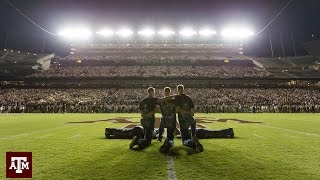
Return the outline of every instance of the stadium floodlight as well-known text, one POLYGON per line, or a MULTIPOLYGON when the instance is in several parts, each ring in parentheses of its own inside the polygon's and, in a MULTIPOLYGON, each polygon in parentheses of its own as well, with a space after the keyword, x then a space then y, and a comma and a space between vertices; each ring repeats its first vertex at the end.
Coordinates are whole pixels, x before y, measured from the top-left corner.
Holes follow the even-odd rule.
POLYGON ((206 28, 204 29, 203 29, 199 31, 199 35, 204 36, 211 36, 216 34, 216 31, 211 29, 206 28))
POLYGON ((182 29, 179 33, 181 35, 185 37, 190 37, 195 35, 198 33, 196 31, 190 28, 184 28, 186 29, 182 29))
POLYGON ((228 29, 224 29, 221 34, 224 38, 237 39, 242 39, 247 38, 254 35, 253 31, 250 30, 246 28, 226 28, 228 29))
POLYGON ((227 28, 229 29, 226 29, 222 30, 221 35, 225 38, 233 38, 235 35, 235 33, 233 29, 227 28))
POLYGON ((117 35, 121 37, 125 37, 123 38, 131 36, 133 33, 133 31, 129 29, 123 28, 125 29, 121 29, 116 32, 117 35))
POLYGON ((109 37, 114 35, 114 32, 110 29, 103 29, 97 32, 96 33, 105 37, 109 37))
POLYGON ((138 34, 142 36, 149 37, 153 36, 155 33, 155 31, 151 29, 147 28, 148 29, 145 29, 138 31, 138 34))
POLYGON ((77 40, 85 40, 90 38, 92 34, 92 32, 88 29, 84 27, 75 27, 71 28, 67 28, 59 32, 58 35, 68 39, 77 40))
POLYGON ((169 29, 165 28, 162 29, 156 33, 159 34, 161 36, 166 37, 171 36, 175 34, 175 32, 169 29))
POLYGON ((246 38, 254 35, 254 32, 248 29, 244 28, 240 30, 240 35, 239 33, 240 38, 246 38))

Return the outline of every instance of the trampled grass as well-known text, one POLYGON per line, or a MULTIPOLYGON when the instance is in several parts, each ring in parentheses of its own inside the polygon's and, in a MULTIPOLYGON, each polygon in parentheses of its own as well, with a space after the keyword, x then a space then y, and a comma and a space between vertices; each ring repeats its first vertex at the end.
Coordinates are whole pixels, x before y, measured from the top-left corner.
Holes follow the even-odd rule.
MULTIPOLYGON (((158 152, 161 143, 154 141, 150 147, 142 151, 132 151, 127 148, 131 140, 107 140, 104 136, 104 127, 114 127, 121 128, 127 124, 109 122, 84 123, 68 123, 66 122, 97 120, 119 117, 131 117, 134 122, 139 120, 139 114, 0 114, 0 151, 2 155, 0 161, 0 179, 5 179, 5 152, 10 151, 31 151, 33 155, 33 179, 168 179, 167 164, 166 157, 158 152)), ((259 124, 251 123, 239 123, 234 121, 206 123, 207 129, 216 129, 233 127, 236 137, 232 139, 211 139, 201 140, 205 149, 203 153, 195 153, 190 149, 182 146, 180 139, 176 139, 174 151, 178 153, 173 157, 176 177, 180 179, 320 179, 320 118, 318 114, 197 114, 196 117, 211 120, 222 118, 233 118, 264 123, 259 124)))

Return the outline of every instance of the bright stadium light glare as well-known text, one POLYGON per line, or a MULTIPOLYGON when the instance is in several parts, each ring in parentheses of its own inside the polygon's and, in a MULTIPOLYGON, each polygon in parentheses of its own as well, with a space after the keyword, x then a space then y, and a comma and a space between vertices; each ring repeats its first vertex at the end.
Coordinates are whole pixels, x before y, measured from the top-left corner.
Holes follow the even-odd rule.
POLYGON ((254 32, 246 28, 242 28, 239 33, 240 38, 246 38, 254 35, 254 32))
POLYGON ((227 29, 222 30, 221 35, 225 38, 233 38, 234 37, 236 32, 235 33, 234 29, 227 28, 227 29))
POLYGON ((185 37, 190 37, 195 35, 198 33, 196 31, 190 28, 184 28, 186 29, 182 29, 179 33, 181 35, 185 37))
POLYGON ((148 29, 145 29, 138 31, 138 34, 142 36, 149 37, 154 35, 155 33, 155 31, 151 29, 147 28, 148 29))
POLYGON ((77 40, 85 40, 90 38, 92 34, 92 33, 88 28, 82 27, 74 27, 72 28, 67 28, 63 30, 59 31, 58 35, 68 39, 77 40))
POLYGON ((166 28, 162 29, 156 33, 159 34, 160 36, 167 37, 175 34, 175 32, 169 29, 166 28))
POLYGON ((201 30, 200 29, 199 34, 202 36, 211 36, 216 34, 216 31, 211 29, 206 28, 201 30))
POLYGON ((97 32, 96 33, 105 37, 109 37, 114 35, 114 32, 110 29, 103 29, 97 32))
POLYGON ((246 28, 227 28, 223 30, 221 34, 224 38, 233 39, 244 39, 250 37, 254 35, 254 32, 246 28))
POLYGON ((133 31, 129 29, 121 29, 117 31, 116 34, 121 37, 128 37, 132 35, 133 33, 133 31))

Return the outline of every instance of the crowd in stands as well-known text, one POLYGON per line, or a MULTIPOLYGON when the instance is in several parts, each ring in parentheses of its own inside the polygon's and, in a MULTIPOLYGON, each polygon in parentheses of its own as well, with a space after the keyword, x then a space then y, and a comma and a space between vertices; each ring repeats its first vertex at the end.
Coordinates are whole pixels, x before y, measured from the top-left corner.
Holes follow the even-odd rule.
MULTIPOLYGON (((4 89, 0 90, 0 113, 7 113, 23 112, 28 113, 34 112, 51 113, 108 113, 115 112, 119 113, 128 112, 138 112, 139 101, 146 96, 146 89, 68 89, 4 89)), ((221 89, 195 89, 186 89, 186 94, 190 95, 194 102, 196 112, 225 112, 286 112, 290 113, 307 112, 320 112, 320 90, 316 89, 261 89, 257 88, 249 89, 231 89, 227 88, 221 89)), ((164 96, 162 90, 156 90, 156 97, 164 96)))
POLYGON ((33 74, 28 76, 30 78, 96 78, 107 78, 128 77, 137 78, 141 77, 145 77, 150 78, 150 77, 173 78, 223 78, 246 77, 253 77, 258 78, 269 77, 271 74, 267 71, 263 69, 255 67, 226 66, 80 66, 76 67, 60 67, 52 68, 48 70, 33 74))
POLYGON ((238 54, 226 53, 219 52, 215 54, 216 53, 210 52, 203 52, 199 51, 193 52, 187 52, 189 53, 181 52, 180 54, 175 51, 173 52, 163 51, 165 52, 148 52, 144 51, 131 53, 119 51, 120 52, 114 52, 114 54, 107 54, 103 55, 103 54, 96 53, 92 55, 70 55, 60 59, 61 62, 66 61, 79 61, 77 60, 86 61, 113 61, 117 62, 121 61, 149 63, 155 63, 159 62, 168 64, 169 63, 182 62, 186 62, 191 61, 189 62, 204 61, 214 61, 230 59, 244 61, 248 60, 248 59, 238 54))
POLYGON ((117 43, 101 44, 90 44, 90 46, 83 45, 79 47, 81 51, 82 50, 89 50, 87 49, 94 50, 108 50, 113 49, 122 50, 135 49, 140 50, 153 49, 157 50, 164 49, 172 49, 179 50, 183 49, 188 50, 202 49, 217 50, 236 50, 237 48, 232 45, 228 44, 201 44, 195 43, 195 44, 188 42, 190 43, 181 43, 181 41, 158 41, 154 40, 149 44, 144 41, 139 41, 141 42, 135 41, 131 42, 129 41, 125 41, 123 42, 117 41, 117 43))

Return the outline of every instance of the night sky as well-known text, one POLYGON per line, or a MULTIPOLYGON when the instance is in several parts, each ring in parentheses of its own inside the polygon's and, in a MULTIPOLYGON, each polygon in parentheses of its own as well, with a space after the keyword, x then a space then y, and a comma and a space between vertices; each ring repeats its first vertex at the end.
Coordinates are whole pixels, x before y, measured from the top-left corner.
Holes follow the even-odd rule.
MULTIPOLYGON (((17 7, 33 20, 46 29, 55 33, 65 25, 77 23, 88 25, 94 29, 98 29, 106 25, 113 27, 118 27, 124 25, 131 27, 138 28, 144 25, 148 25, 156 27, 168 26, 181 27, 188 25, 192 26, 196 28, 206 24, 212 26, 218 31, 226 25, 235 22, 238 24, 248 24, 257 31, 263 28, 271 19, 289 0, 92 0, 88 1, 80 0, 11 0, 17 7)), ((293 55, 291 39, 290 33, 293 33, 296 42, 299 56, 305 53, 302 47, 302 43, 314 39, 320 39, 320 0, 295 0, 271 26, 258 36, 247 43, 247 54, 261 56, 270 56, 269 41, 269 34, 271 34, 277 56, 282 54, 280 43, 280 34, 282 34, 287 55, 293 55)), ((59 52, 65 48, 61 40, 40 30, 25 19, 8 4, 5 0, 0 0, 0 48, 4 48, 6 33, 8 36, 6 47, 10 49, 18 49, 37 52, 41 51, 41 46, 44 41, 46 45, 45 52, 49 53, 54 52, 59 52)))

